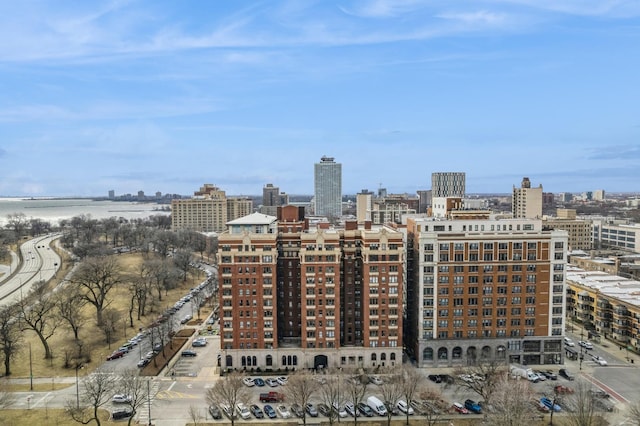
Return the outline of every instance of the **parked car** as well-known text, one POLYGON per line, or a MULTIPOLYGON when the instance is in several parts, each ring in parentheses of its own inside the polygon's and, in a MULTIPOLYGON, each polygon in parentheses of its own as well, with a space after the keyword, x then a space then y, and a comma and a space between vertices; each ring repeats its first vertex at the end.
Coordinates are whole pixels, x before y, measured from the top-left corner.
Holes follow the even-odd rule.
POLYGON ((266 416, 270 419, 278 418, 276 412, 272 406, 267 404, 267 405, 264 406, 264 412, 266 416))
POLYGON ((561 411, 561 407, 556 403, 555 405, 552 400, 546 397, 541 397, 540 402, 546 406, 549 410, 553 409, 554 412, 559 412, 561 411))
POLYGON ((567 337, 564 337, 564 342, 566 346, 571 346, 571 347, 575 346, 575 343, 572 341, 573 340, 567 337))
POLYGON ((260 419, 264 418, 264 413, 261 408, 257 405, 255 404, 253 404, 250 406, 250 410, 253 415, 258 419, 260 419))
POLYGON ((300 418, 304 417, 304 412, 303 408, 299 404, 295 403, 291 405, 291 412, 295 415, 300 418))
POLYGON ((557 376, 553 371, 549 370, 544 370, 546 371, 542 371, 542 375, 543 373, 547 379, 553 380, 557 380, 557 376))
POLYGON ((237 417, 234 410, 228 405, 221 405, 221 409, 230 420, 232 419, 236 419, 237 417))
POLYGON ((192 318, 193 318, 191 314, 189 314, 182 318, 183 319, 179 322, 182 324, 185 324, 192 320, 192 318))
POLYGON ((119 420, 128 418, 132 417, 133 413, 131 410, 127 409, 121 409, 112 412, 111 415, 112 420, 119 420))
POLYGON ((554 392, 558 394, 570 394, 574 393, 574 389, 570 387, 561 385, 558 385, 554 387, 554 392))
POLYGON ((277 379, 271 378, 267 378, 265 381, 266 384, 271 387, 276 387, 280 384, 277 381, 277 379))
POLYGON ((476 414, 480 414, 482 413, 482 409, 479 404, 474 401, 470 399, 467 399, 464 404, 465 408, 471 412, 476 414))
POLYGON ((284 418, 289 418, 291 417, 291 413, 284 404, 281 404, 276 407, 276 410, 281 417, 284 418))
POLYGON ((277 377, 276 380, 277 381, 279 385, 283 386, 286 385, 287 381, 288 381, 288 377, 284 376, 279 376, 281 377, 277 377))
POLYGON ((467 414, 469 413, 467 409, 460 403, 456 402, 454 402, 452 406, 453 409, 457 412, 463 414, 467 414))
POLYGON ((249 377, 246 377, 242 379, 243 384, 246 386, 251 387, 255 386, 255 384, 253 378, 249 377))
POLYGON ((317 410, 321 415, 329 417, 331 413, 331 408, 327 405, 323 403, 319 403, 321 404, 318 404, 317 410))
POLYGON ((197 353, 195 351, 191 350, 183 350, 181 354, 182 357, 193 357, 197 356, 197 353))
POLYGON ((609 398, 610 396, 610 394, 609 394, 603 390, 599 389, 590 389, 589 392, 593 397, 602 398, 609 398))
POLYGON ((343 418, 347 417, 349 415, 348 414, 344 406, 339 405, 338 403, 334 402, 333 405, 333 409, 338 413, 338 417, 343 418))
POLYGON ((429 380, 430 380, 436 383, 441 383, 442 381, 442 379, 440 375, 438 375, 430 374, 432 375, 428 375, 429 380))
POLYGON ((112 403, 129 403, 132 401, 132 397, 130 395, 124 394, 115 394, 112 398, 112 403))
POLYGON ((199 339, 195 339, 192 343, 192 347, 203 347, 207 345, 207 343, 206 339, 202 338, 197 338, 199 339))
POLYGON ((381 380, 380 376, 374 375, 375 376, 370 376, 369 379, 370 382, 376 385, 382 385, 383 383, 382 378, 381 380))
POLYGON ((242 403, 238 403, 236 406, 236 410, 238 414, 242 419, 246 420, 250 419, 251 415, 251 411, 242 403))
POLYGON ((211 405, 210 405, 208 409, 209 413, 213 419, 220 419, 222 418, 222 414, 220 409, 217 405, 213 404, 211 405))
POLYGON ((137 366, 140 368, 144 367, 150 363, 150 359, 146 358, 142 358, 144 359, 140 359, 137 363, 137 366))
POLYGON ((117 350, 113 352, 105 359, 108 361, 114 360, 120 358, 122 358, 125 354, 125 352, 123 351, 117 350))
POLYGON ((375 413, 373 411, 368 405, 362 402, 358 402, 357 407, 358 411, 367 417, 373 417, 375 413))
POLYGON ((305 409, 307 413, 308 414, 312 417, 318 417, 318 412, 313 403, 308 403, 305 405, 305 409))
POLYGON ((565 368, 559 370, 559 375, 567 380, 573 381, 574 380, 574 376, 570 374, 565 368))
POLYGON ((349 402, 345 404, 345 410, 349 415, 353 417, 357 417, 361 415, 360 414, 359 412, 352 403, 349 402))
POLYGON ((254 378, 254 382, 256 386, 261 387, 265 386, 265 383, 263 379, 261 378, 254 378))
POLYGON ((399 400, 397 403, 397 407, 401 412, 405 414, 412 415, 415 413, 414 409, 404 400, 399 400))

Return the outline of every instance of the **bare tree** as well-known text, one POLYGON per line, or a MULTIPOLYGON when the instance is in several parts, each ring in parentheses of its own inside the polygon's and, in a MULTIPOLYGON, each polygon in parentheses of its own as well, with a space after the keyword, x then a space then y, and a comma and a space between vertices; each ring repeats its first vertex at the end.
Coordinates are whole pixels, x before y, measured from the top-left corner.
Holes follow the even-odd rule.
POLYGON ((180 249, 175 252, 173 256, 174 265, 179 269, 182 273, 183 282, 186 282, 187 276, 193 262, 193 257, 191 251, 183 249, 180 249))
POLYGON ((87 424, 94 422, 99 426, 102 424, 99 416, 99 410, 109 402, 111 394, 115 391, 118 377, 111 372, 93 373, 82 380, 82 391, 80 394, 79 404, 73 400, 68 400, 66 404, 66 413, 75 421, 82 424, 87 424))
POLYGON ((379 387, 381 395, 387 411, 387 425, 390 426, 393 412, 397 410, 397 403, 402 398, 403 392, 403 379, 402 375, 403 371, 400 367, 397 367, 392 370, 390 374, 386 376, 383 382, 379 387))
MULTIPOLYGON (((404 399, 406 403, 410 406, 412 401, 415 401, 421 390, 424 385, 425 378, 414 366, 408 365, 403 365, 399 378, 401 385, 401 395, 404 399)), ((406 424, 409 425, 409 412, 407 409, 406 416, 406 424)))
POLYGON ((166 291, 175 287, 178 281, 178 277, 174 267, 167 259, 152 259, 144 262, 145 274, 151 281, 153 286, 157 292, 158 300, 162 302, 162 291, 166 291))
POLYGON ((78 292, 82 298, 95 307, 96 311, 97 326, 101 326, 103 321, 102 315, 104 310, 109 304, 108 295, 111 290, 123 281, 120 271, 120 267, 115 257, 103 257, 99 258, 90 258, 81 264, 77 271, 72 277, 71 282, 77 286, 78 292))
POLYGON ((445 401, 441 392, 426 385, 419 394, 425 408, 423 415, 425 418, 427 426, 434 426, 439 422, 444 412, 448 408, 448 404, 445 401))
POLYGON ((5 371, 4 375, 7 376, 11 375, 11 361, 15 355, 19 352, 23 335, 21 331, 19 322, 16 320, 19 315, 19 308, 15 305, 8 305, 0 307, 0 352, 2 353, 4 360, 5 371))
POLYGON ((195 406, 194 405, 190 405, 188 410, 189 418, 192 422, 194 426, 198 426, 198 421, 202 418, 200 414, 199 409, 195 406))
POLYGON ((323 403, 327 405, 330 409, 328 418, 331 425, 338 417, 338 411, 333 407, 341 407, 344 403, 344 385, 341 386, 343 379, 342 371, 334 370, 330 370, 326 376, 322 376, 326 379, 319 390, 320 397, 323 403))
MULTIPOLYGON (((368 383, 368 378, 362 374, 351 374, 350 377, 345 380, 345 401, 352 403, 357 415, 357 405, 362 402, 363 402, 366 391, 367 381, 368 383)), ((356 415, 354 418, 354 425, 356 425, 358 416, 356 415)))
POLYGON ((578 381, 574 388, 574 392, 563 399, 563 403, 569 410, 565 417, 565 423, 571 426, 604 426, 608 424, 604 417, 604 413, 599 408, 596 396, 591 391, 590 384, 583 381, 578 381))
POLYGON ((223 411, 227 411, 233 426, 237 416, 235 412, 235 408, 238 403, 248 401, 249 397, 248 388, 242 383, 243 375, 237 371, 226 375, 216 382, 214 386, 206 391, 206 400, 209 405, 215 404, 223 408, 223 411))
POLYGON ((626 420, 631 423, 632 426, 640 426, 640 401, 636 401, 635 403, 629 405, 628 407, 628 411, 626 416, 626 420))
POLYGON ((490 404, 493 393, 496 391, 498 385, 507 374, 507 370, 504 361, 495 359, 480 360, 474 365, 456 368, 454 371, 456 385, 459 389, 476 393, 486 404, 490 404))
POLYGON ((40 340, 45 352, 45 359, 51 359, 52 355, 50 346, 48 340, 53 336, 56 329, 59 324, 55 309, 55 298, 47 291, 47 287, 45 281, 40 281, 33 286, 32 289, 26 297, 21 297, 17 304, 20 311, 20 318, 23 329, 28 329, 34 331, 40 340))
POLYGON ((74 338, 77 342, 79 339, 79 331, 83 323, 82 309, 87 302, 81 295, 76 292, 73 286, 67 286, 55 293, 55 304, 57 315, 67 323, 73 332, 74 338))
POLYGON ((131 369, 127 369, 121 372, 116 384, 116 392, 123 394, 128 396, 127 407, 131 410, 132 414, 129 418, 128 426, 130 426, 134 417, 139 410, 152 396, 150 393, 149 379, 139 375, 137 370, 131 369))
POLYGON ((315 394, 318 387, 318 382, 314 378, 312 374, 305 370, 300 370, 289 376, 289 380, 288 380, 285 393, 289 402, 299 404, 303 410, 303 424, 306 424, 306 412, 305 407, 310 401, 311 397, 315 394))
POLYGON ((496 389, 492 396, 492 402, 490 407, 486 405, 483 408, 486 417, 492 425, 499 426, 515 426, 527 424, 534 418, 536 409, 534 403, 535 397, 527 380, 516 380, 512 379, 507 375, 503 375, 497 383, 496 389))
POLYGON ((105 337, 105 341, 110 348, 117 330, 117 327, 122 317, 121 313, 114 309, 106 309, 103 314, 103 319, 102 323, 100 327, 105 337))
POLYGON ((25 234, 28 221, 27 216, 23 213, 11 213, 6 216, 7 220, 5 226, 10 229, 16 234, 19 239, 25 234))

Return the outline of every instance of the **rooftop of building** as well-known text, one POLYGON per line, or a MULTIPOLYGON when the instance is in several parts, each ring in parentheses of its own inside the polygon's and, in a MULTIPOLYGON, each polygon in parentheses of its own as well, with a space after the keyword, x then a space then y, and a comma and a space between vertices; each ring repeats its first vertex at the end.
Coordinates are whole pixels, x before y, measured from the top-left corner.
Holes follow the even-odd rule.
POLYGON ((256 212, 233 220, 226 223, 228 226, 235 225, 269 225, 277 221, 277 217, 256 212))
POLYGON ((626 303, 640 307, 640 281, 626 278, 617 275, 613 275, 598 271, 589 271, 569 265, 566 276, 567 282, 573 282, 583 287, 592 289, 598 292, 604 296, 614 297, 626 303))

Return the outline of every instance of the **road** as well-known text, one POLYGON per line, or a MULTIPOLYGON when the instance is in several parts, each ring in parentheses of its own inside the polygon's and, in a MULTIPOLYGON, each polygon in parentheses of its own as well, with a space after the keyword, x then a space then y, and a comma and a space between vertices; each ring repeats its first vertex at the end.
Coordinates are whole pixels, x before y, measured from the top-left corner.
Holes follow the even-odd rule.
POLYGON ((18 269, 0 285, 0 306, 16 303, 22 295, 26 295, 34 284, 41 281, 47 281, 53 278, 56 274, 61 264, 61 260, 57 253, 51 248, 51 244, 57 239, 61 237, 61 234, 51 234, 26 241, 20 247, 21 256, 23 260, 17 267, 18 269))

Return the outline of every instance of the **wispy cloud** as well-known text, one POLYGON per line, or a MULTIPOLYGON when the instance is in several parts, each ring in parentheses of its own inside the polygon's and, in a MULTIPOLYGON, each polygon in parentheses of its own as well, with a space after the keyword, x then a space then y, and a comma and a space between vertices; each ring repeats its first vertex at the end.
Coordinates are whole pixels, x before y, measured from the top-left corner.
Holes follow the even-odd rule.
POLYGON ((395 17, 415 11, 426 6, 428 3, 423 0, 374 0, 370 1, 366 1, 349 8, 341 5, 340 9, 347 14, 361 17, 372 18, 384 18, 395 17))
POLYGON ((566 14, 582 16, 596 16, 616 18, 628 18, 640 16, 640 3, 636 0, 496 0, 495 4, 508 4, 526 6, 531 8, 566 14))

